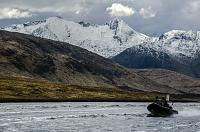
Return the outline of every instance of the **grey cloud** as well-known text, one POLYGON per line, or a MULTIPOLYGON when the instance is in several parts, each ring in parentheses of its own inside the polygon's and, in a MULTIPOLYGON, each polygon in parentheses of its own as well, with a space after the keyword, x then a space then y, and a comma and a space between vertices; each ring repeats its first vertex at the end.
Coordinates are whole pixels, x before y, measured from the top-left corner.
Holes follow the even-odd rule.
POLYGON ((32 13, 28 10, 24 10, 17 8, 1 8, 0 11, 0 19, 5 19, 20 18, 25 18, 33 16, 32 15, 32 13))
POLYGON ((16 8, 24 10, 28 10, 35 14, 32 17, 28 18, 10 19, 12 20, 4 19, 0 20, 0 26, 27 21, 39 19, 44 19, 53 16, 59 15, 68 20, 79 21, 84 20, 93 23, 99 24, 103 24, 114 18, 112 18, 106 11, 106 7, 111 7, 113 3, 120 3, 129 7, 135 9, 136 13, 133 15, 125 17, 119 17, 128 23, 133 29, 151 36, 156 35, 156 36, 173 29, 194 30, 199 30, 200 26, 199 22, 200 20, 200 4, 199 0, 0 0, 0 8, 16 8), (150 6, 152 10, 156 12, 156 16, 145 19, 138 13, 142 9, 148 9, 150 6))

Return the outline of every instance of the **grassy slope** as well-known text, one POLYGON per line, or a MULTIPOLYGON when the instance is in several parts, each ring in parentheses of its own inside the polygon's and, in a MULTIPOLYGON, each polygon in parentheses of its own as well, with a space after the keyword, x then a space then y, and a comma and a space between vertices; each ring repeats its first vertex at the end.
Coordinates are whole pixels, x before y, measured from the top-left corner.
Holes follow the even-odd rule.
POLYGON ((143 92, 134 93, 128 92, 113 88, 113 89, 109 88, 87 87, 74 86, 70 85, 70 86, 65 84, 53 83, 45 81, 38 81, 27 78, 11 77, 0 77, 0 100, 1 102, 8 101, 137 101, 151 100, 158 94, 154 93, 141 93, 143 92))
POLYGON ((126 90, 137 91, 143 91, 169 93, 180 93, 180 92, 172 88, 158 84, 144 77, 137 74, 133 71, 131 71, 115 63, 109 59, 104 58, 100 56, 86 50, 69 44, 31 36, 23 34, 0 31, 0 75, 7 76, 24 76, 33 78, 38 80, 42 79, 47 80, 51 82, 55 82, 66 83, 69 85, 76 85, 84 87, 88 86, 92 87, 111 88, 117 88, 126 90))
MULTIPOLYGON (((131 71, 117 64, 112 61, 75 46, 65 43, 44 39, 22 34, 0 31, 0 97, 1 101, 44 101, 97 101, 114 101, 121 100, 119 101, 143 100, 152 100, 157 94, 151 92, 155 91, 165 93, 179 94, 183 92, 174 88, 154 82, 144 76, 140 76, 135 71, 131 71), (30 77, 36 79, 36 80, 26 78, 22 78, 22 76, 30 77), (18 77, 1 77, 6 75, 7 76, 20 76, 18 77), (49 81, 37 81, 41 79, 47 80, 49 81), (143 91, 149 91, 147 92, 141 92, 143 91)), ((178 96, 178 99, 187 98, 191 99, 195 96, 190 95, 186 92, 184 95, 178 96)), ((194 90, 193 87, 190 91, 194 90)))
MULTIPOLYGON (((142 76, 144 76, 162 85, 165 85, 173 88, 183 92, 183 93, 192 94, 199 94, 200 92, 200 79, 196 78, 193 78, 189 76, 172 71, 163 69, 137 69, 137 73, 142 76)), ((136 71, 135 69, 134 71, 136 71)))

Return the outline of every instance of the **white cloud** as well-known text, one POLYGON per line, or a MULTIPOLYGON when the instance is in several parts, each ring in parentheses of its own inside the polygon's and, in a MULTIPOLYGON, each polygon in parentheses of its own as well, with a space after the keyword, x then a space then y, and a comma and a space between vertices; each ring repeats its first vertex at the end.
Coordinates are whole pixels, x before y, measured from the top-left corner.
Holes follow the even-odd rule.
POLYGON ((107 7, 106 10, 107 11, 108 11, 111 16, 130 16, 134 14, 135 12, 133 9, 127 6, 123 5, 119 3, 113 3, 111 7, 107 7))
POLYGON ((78 15, 79 13, 80 15, 80 10, 78 10, 74 13, 78 15))
POLYGON ((28 10, 24 10, 16 8, 2 8, 4 9, 0 9, 0 19, 4 19, 19 18, 25 18, 33 16, 32 15, 28 10))
POLYGON ((200 5, 200 1, 198 0, 199 1, 195 0, 197 1, 190 1, 192 2, 188 5, 190 6, 192 10, 197 11, 199 10, 200 5))
POLYGON ((156 12, 154 10, 153 11, 151 7, 147 7, 149 8, 141 8, 139 12, 140 15, 145 19, 151 18, 156 16, 156 12))
POLYGON ((193 1, 189 1, 186 6, 183 7, 181 11, 183 12, 181 13, 184 13, 190 16, 195 16, 196 14, 199 15, 198 13, 200 10, 200 1, 198 0, 199 1, 195 0, 193 1))

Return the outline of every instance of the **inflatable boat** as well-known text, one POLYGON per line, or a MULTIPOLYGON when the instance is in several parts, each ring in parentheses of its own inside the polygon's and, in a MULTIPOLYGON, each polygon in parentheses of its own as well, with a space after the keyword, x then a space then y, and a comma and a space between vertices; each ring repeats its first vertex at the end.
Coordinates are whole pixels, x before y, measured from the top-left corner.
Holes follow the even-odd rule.
POLYGON ((170 107, 165 107, 161 105, 156 103, 153 103, 149 105, 148 106, 147 108, 148 110, 151 114, 146 115, 148 116, 155 117, 166 117, 170 116, 174 114, 178 114, 178 111, 172 109, 174 108, 170 107))

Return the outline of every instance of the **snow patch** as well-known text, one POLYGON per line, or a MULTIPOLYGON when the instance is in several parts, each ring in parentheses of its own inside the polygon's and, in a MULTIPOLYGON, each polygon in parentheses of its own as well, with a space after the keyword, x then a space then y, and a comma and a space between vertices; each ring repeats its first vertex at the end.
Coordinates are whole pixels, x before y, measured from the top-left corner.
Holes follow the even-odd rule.
POLYGON ((68 21, 63 19, 59 17, 52 17, 45 20, 41 21, 28 22, 24 24, 18 24, 2 27, 1 30, 5 30, 13 32, 18 32, 26 34, 30 34, 39 37, 65 42, 81 47, 90 51, 98 54, 107 58, 115 56, 126 49, 140 45, 147 48, 152 49, 159 52, 163 52, 169 55, 176 57, 194 57, 198 55, 200 51, 200 31, 194 32, 196 31, 173 30, 163 34, 159 37, 149 37, 143 34, 136 31, 130 27, 122 20, 116 18, 109 22, 103 25, 92 25, 89 23, 82 21, 78 23, 72 21, 68 21))

